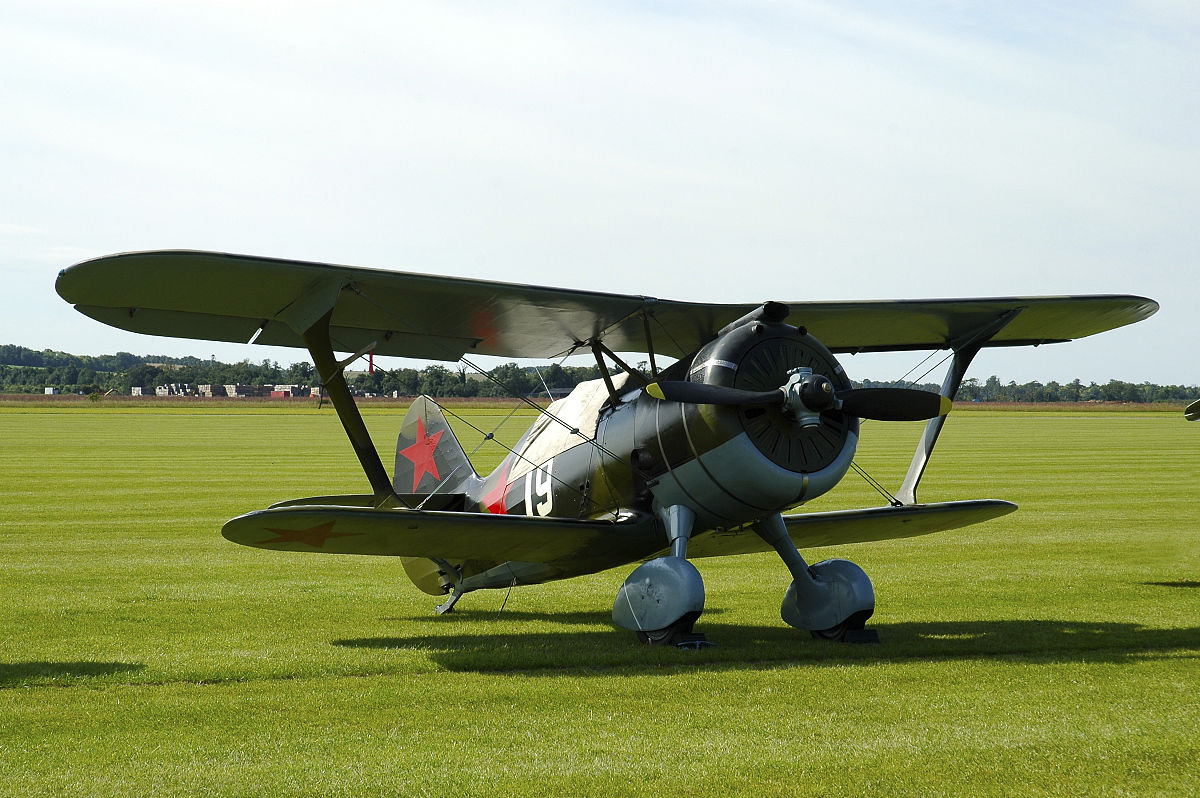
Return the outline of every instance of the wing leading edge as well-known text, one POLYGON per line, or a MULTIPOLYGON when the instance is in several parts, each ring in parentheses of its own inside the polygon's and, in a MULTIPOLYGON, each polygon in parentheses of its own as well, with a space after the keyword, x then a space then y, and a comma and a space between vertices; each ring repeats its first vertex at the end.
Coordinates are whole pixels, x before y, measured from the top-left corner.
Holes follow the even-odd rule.
MULTIPOLYGON (((725 326, 761 304, 717 304, 670 301, 643 296, 573 290, 199 251, 156 251, 113 255, 85 261, 60 272, 55 288, 83 314, 118 328, 155 335, 306 348, 299 331, 332 306, 331 337, 337 351, 355 352, 372 346, 378 354, 451 361, 471 353, 512 357, 552 358, 599 339, 612 351, 648 352, 647 330, 656 352, 677 358, 690 354, 725 326)), ((1009 319, 986 346, 1022 345, 1067 341, 1140 321, 1158 311, 1155 301, 1132 295, 1077 296, 832 302, 790 302, 790 322, 804 325, 835 353, 950 348, 999 319, 1009 319)))
POLYGON ((665 536, 651 516, 635 516, 615 521, 570 519, 448 511, 425 511, 345 506, 284 505, 252 512, 227 521, 221 534, 230 541, 252 547, 283 551, 480 560, 536 562, 558 567, 565 572, 588 573, 641 559, 666 545, 665 536))
MULTIPOLYGON (((987 499, 810 513, 783 516, 790 537, 799 549, 907 538, 973 525, 1005 515, 1018 509, 1016 504, 1002 500, 987 499)), ((709 557, 772 551, 772 547, 751 529, 729 532, 714 532, 694 537, 688 547, 688 557, 709 557)))
MULTIPOLYGON (((281 504, 234 518, 225 524, 221 534, 230 541, 252 547, 282 551, 547 563, 571 574, 591 573, 664 553, 667 540, 652 516, 644 515, 613 521, 498 515, 463 512, 356 507, 347 502, 339 506, 281 504)), ((800 549, 907 538, 973 525, 1011 513, 1018 505, 1007 501, 987 499, 798 514, 783 516, 790 537, 800 549)), ((772 551, 772 547, 751 529, 728 532, 706 532, 692 538, 687 549, 690 559, 772 551)), ((363 497, 337 497, 341 499, 369 499, 363 497)))

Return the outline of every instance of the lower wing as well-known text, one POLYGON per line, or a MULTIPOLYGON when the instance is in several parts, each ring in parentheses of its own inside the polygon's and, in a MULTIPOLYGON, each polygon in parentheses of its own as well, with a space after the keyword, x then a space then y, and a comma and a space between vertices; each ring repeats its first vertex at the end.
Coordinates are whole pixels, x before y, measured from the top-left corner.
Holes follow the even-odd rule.
MULTIPOLYGON (((568 519, 436 510, 386 509, 354 506, 343 505, 284 505, 248 513, 226 522, 221 534, 231 542, 269 550, 411 557, 488 560, 498 562, 514 561, 561 564, 574 573, 600 570, 645 558, 666 545, 665 537, 651 515, 633 515, 615 520, 568 519)), ((344 501, 355 497, 337 497, 344 501)))
MULTIPOLYGON (((963 527, 992 519, 1016 511, 1017 505, 1007 501, 986 499, 916 505, 892 506, 791 515, 783 516, 790 536, 799 549, 904 538, 963 527)), ((688 557, 704 557, 772 551, 771 546, 749 528, 730 532, 710 532, 694 537, 688 544, 688 557)))

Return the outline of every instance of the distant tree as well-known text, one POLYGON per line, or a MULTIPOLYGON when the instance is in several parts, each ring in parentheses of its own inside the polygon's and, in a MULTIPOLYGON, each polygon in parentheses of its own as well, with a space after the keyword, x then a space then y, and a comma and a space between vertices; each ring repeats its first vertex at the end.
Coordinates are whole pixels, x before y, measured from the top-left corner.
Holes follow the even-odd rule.
POLYGON ((313 381, 314 369, 313 364, 306 362, 297 362, 288 367, 281 380, 283 383, 299 385, 308 385, 313 381))
POLYGON ((513 396, 524 397, 536 390, 542 390, 541 384, 535 375, 528 374, 514 363, 507 363, 493 369, 488 373, 491 379, 480 391, 480 395, 491 396, 513 396))
POLYGON ((420 393, 432 396, 453 396, 461 383, 459 376, 443 366, 433 364, 420 372, 419 387, 420 393))
POLYGON ((570 366, 563 369, 572 382, 572 386, 577 385, 582 382, 601 378, 599 368, 595 366, 570 366))
POLYGON ((352 387, 358 391, 365 393, 379 394, 382 393, 381 382, 382 373, 378 372, 373 373, 365 372, 358 375, 354 378, 352 387))
POLYGON ((126 372, 125 377, 122 381, 122 386, 127 394, 131 387, 141 387, 145 389, 151 389, 162 382, 162 370, 158 367, 142 364, 132 368, 126 372))
POLYGON ((395 392, 402 396, 417 396, 420 392, 420 374, 416 369, 407 368, 392 370, 384 374, 380 382, 382 391, 386 393, 395 392))

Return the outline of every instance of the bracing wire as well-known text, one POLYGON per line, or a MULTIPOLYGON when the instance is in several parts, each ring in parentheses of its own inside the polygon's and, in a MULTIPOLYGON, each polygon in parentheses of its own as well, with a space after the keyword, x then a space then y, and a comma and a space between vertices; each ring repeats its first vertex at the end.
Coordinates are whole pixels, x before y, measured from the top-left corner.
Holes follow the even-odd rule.
POLYGON ((900 506, 903 504, 892 494, 877 480, 869 474, 856 463, 852 462, 851 466, 867 483, 884 497, 893 506, 900 506))
MULTIPOLYGON (((535 467, 541 466, 534 462, 496 438, 493 433, 485 433, 479 428, 463 417, 455 413, 447 407, 435 402, 434 403, 443 411, 474 430, 484 436, 484 440, 477 446, 476 450, 487 440, 492 440, 518 459, 535 467)), ((592 503, 586 494, 573 485, 550 473, 548 477, 563 487, 583 498, 585 502, 592 503)))
POLYGON ((512 592, 513 587, 517 584, 517 579, 515 576, 510 583, 501 606, 498 610, 493 620, 498 619, 505 608, 512 592))
MULTIPOLYGON (((541 465, 525 457, 498 439, 495 434, 516 412, 522 405, 516 404, 491 432, 486 432, 449 408, 430 397, 429 399, 444 413, 448 414, 481 435, 481 439, 468 455, 468 459, 477 452, 487 441, 491 440, 519 459, 536 468, 541 465)), ((576 487, 553 474, 549 474, 550 478, 566 489, 578 495, 588 504, 594 505, 587 495, 576 487)), ((390 370, 376 364, 375 368, 388 374, 390 370)), ((449 479, 450 475, 449 475, 433 489, 435 493, 442 483, 449 479)), ((596 448, 606 451, 603 447, 593 441, 596 448)), ((609 454, 615 459, 615 455, 609 454)), ((366 355, 358 357, 360 359, 366 355)))
MULTIPOLYGON (((893 506, 899 506, 903 504, 877 480, 852 460, 851 466, 871 487, 879 493, 893 506)), ((914 386, 943 364, 955 354, 952 349, 948 354, 942 357, 919 376, 907 382, 908 387, 914 386)), ((900 377, 896 382, 904 382, 912 373, 916 371, 937 354, 939 350, 933 350, 914 366, 913 366, 900 377)))
MULTIPOLYGON (((613 462, 632 469, 632 464, 628 463, 594 439, 587 439, 579 430, 539 405, 528 397, 521 395, 496 377, 462 355, 458 355, 457 360, 466 365, 493 383, 502 388, 505 392, 549 418, 594 447, 613 462)), ((354 285, 350 288, 362 299, 395 318, 401 318, 398 313, 364 293, 354 285)), ((431 338, 429 343, 451 353, 448 347, 431 338)), ((397 328, 398 331, 408 334, 415 334, 408 330, 397 328)), ((625 317, 633 316, 633 311, 625 317)), ((624 318, 615 323, 620 324, 624 318)))
POLYGON ((685 351, 684 349, 674 337, 671 333, 669 328, 658 319, 657 315, 652 312, 648 314, 650 319, 654 321, 662 331, 671 341, 675 347, 676 351, 681 352, 685 351))
POLYGON ((461 357, 460 361, 464 363, 492 382, 500 387, 520 402, 534 409, 540 414, 547 416, 550 420, 558 424, 594 447, 615 462, 620 463, 624 461, 597 441, 586 437, 578 429, 549 411, 527 396, 521 396, 501 380, 470 361, 465 357, 461 357))
MULTIPOLYGON (((489 441, 493 441, 518 459, 536 468, 541 465, 526 457, 497 438, 495 433, 507 423, 522 405, 516 404, 505 417, 496 426, 491 432, 487 432, 446 406, 429 397, 429 401, 433 402, 442 412, 451 416, 461 423, 469 427, 480 435, 479 443, 467 454, 468 460, 479 451, 482 446, 489 441)), ((584 492, 574 485, 551 473, 549 478, 567 490, 581 497, 586 504, 596 507, 595 502, 584 492)), ((387 373, 387 369, 377 365, 376 368, 387 373)), ((613 513, 618 514, 621 508, 616 508, 613 513)), ((436 492, 441 482, 432 491, 436 492)), ((442 481, 448 480, 452 473, 442 481)))
POLYGON ((553 399, 549 387, 545 380, 544 376, 542 374, 540 369, 534 364, 533 368, 539 379, 542 384, 548 398, 553 399))
MULTIPOLYGON (((933 371, 938 368, 948 360, 954 356, 954 351, 952 350, 947 354, 931 366, 926 371, 909 383, 910 385, 916 385, 933 371)), ((915 370, 916 367, 909 371, 915 370)), ((925 360, 929 360, 928 356, 925 360)))
MULTIPOLYGON (((520 405, 514 405, 507 415, 489 432, 482 435, 480 441, 469 454, 468 457, 477 453, 487 441, 495 440, 495 435, 513 416, 520 407, 520 405)), ((449 413, 461 421, 466 422, 447 408, 433 400, 436 405, 445 412, 449 413)), ((482 433, 482 429, 477 431, 482 433)), ((502 445, 497 441, 497 445, 502 445)))
MULTIPOLYGON (((937 354, 937 350, 933 350, 924 358, 916 364, 911 367, 902 375, 898 378, 897 382, 904 382, 908 377, 908 376, 921 367, 925 363, 937 354)), ((909 383, 910 385, 915 384, 915 380, 909 383)), ((926 375, 922 375, 922 377, 917 378, 917 380, 921 379, 926 375)), ((927 375, 928 371, 924 373, 927 375)))

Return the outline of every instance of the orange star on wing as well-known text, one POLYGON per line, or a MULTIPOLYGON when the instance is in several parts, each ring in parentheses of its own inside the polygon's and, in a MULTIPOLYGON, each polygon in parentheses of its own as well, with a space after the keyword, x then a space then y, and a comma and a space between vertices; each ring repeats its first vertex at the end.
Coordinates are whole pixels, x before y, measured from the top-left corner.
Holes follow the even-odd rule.
POLYGON ((330 521, 305 529, 299 530, 267 528, 267 531, 278 535, 275 539, 262 541, 259 545, 290 543, 303 543, 316 548, 323 548, 326 541, 331 538, 360 535, 364 533, 347 533, 331 532, 336 521, 330 521))

